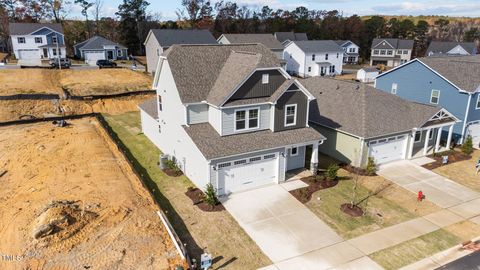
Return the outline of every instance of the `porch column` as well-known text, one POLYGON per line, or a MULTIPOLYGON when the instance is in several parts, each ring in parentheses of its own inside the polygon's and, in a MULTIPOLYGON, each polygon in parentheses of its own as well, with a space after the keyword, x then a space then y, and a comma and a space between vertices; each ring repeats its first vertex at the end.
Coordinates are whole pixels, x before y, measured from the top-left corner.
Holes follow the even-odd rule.
POLYGON ((430 129, 428 129, 426 134, 425 139, 424 146, 423 155, 426 156, 428 152, 428 147, 430 134, 432 130, 430 129))
POLYGON ((310 169, 313 175, 317 175, 318 167, 318 151, 319 143, 318 141, 314 143, 313 142, 312 148, 312 152, 310 165, 310 169))
POLYGON ((451 143, 453 132, 454 125, 451 125, 449 128, 447 141, 447 145, 446 143, 447 150, 450 150, 451 143))
POLYGON ((441 138, 443 127, 439 127, 437 133, 438 131, 437 135, 435 147, 435 153, 438 153, 440 149, 440 144, 441 138))
POLYGON ((411 135, 411 139, 407 142, 409 142, 409 148, 407 154, 407 159, 412 159, 413 155, 413 151, 414 145, 415 137, 417 130, 413 130, 411 135))

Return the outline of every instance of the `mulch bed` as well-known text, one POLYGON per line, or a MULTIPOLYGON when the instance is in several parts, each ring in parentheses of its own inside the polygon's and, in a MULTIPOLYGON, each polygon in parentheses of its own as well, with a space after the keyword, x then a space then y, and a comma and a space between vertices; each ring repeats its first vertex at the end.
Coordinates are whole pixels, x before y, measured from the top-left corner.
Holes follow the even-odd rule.
POLYGON ((431 155, 427 157, 431 158, 435 160, 435 162, 429 163, 422 166, 423 167, 430 170, 443 166, 442 159, 443 156, 448 155, 448 163, 446 164, 451 164, 456 162, 468 160, 472 158, 472 157, 473 156, 464 154, 463 152, 452 150, 453 151, 448 151, 436 154, 435 156, 431 155))
POLYGON ((358 217, 362 216, 364 212, 363 211, 360 207, 352 205, 351 203, 345 203, 341 205, 341 210, 345 213, 353 217, 358 217))
POLYGON ((377 174, 375 173, 371 174, 366 171, 365 169, 361 168, 355 167, 349 164, 341 164, 340 167, 345 170, 351 173, 353 173, 362 176, 376 176, 377 174))
POLYGON ((193 204, 195 205, 201 210, 205 212, 217 212, 225 210, 224 206, 220 203, 212 207, 212 206, 204 202, 203 197, 204 199, 204 192, 197 188, 193 188, 189 187, 185 195, 191 199, 193 204))
POLYGON ((297 200, 303 203, 306 203, 311 200, 313 192, 314 193, 320 190, 333 187, 337 185, 338 184, 338 180, 330 180, 323 176, 317 176, 320 178, 316 179, 314 175, 309 177, 304 178, 300 179, 307 184, 308 184, 308 187, 301 188, 294 190, 289 191, 297 200))
POLYGON ((183 172, 180 170, 174 170, 169 168, 165 168, 164 170, 163 168, 163 172, 169 176, 172 177, 177 177, 183 175, 183 172))

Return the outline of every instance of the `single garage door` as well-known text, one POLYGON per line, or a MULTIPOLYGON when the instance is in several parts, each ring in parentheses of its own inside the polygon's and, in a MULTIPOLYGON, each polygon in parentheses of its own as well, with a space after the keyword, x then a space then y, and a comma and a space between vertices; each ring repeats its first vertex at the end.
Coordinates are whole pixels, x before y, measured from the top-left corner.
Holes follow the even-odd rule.
POLYGON ((102 51, 86 51, 88 52, 84 52, 84 55, 85 61, 88 65, 95 66, 98 59, 99 60, 104 60, 105 58, 105 53, 102 51))
POLYGON ((19 53, 19 58, 23 60, 24 59, 40 59, 40 54, 38 49, 32 49, 26 50, 28 49, 23 49, 18 51, 19 53))
POLYGON ((278 178, 278 154, 268 154, 266 155, 257 156, 218 164, 218 172, 219 194, 227 194, 240 191, 272 183, 276 183, 278 178))
POLYGON ((374 158, 376 164, 380 164, 398 160, 404 159, 405 155, 404 151, 405 151, 406 136, 394 136, 396 137, 391 137, 369 142, 369 156, 374 158))
POLYGON ((475 124, 470 124, 467 129, 467 135, 471 136, 472 137, 473 145, 475 148, 479 148, 480 140, 480 123, 473 123, 475 124))

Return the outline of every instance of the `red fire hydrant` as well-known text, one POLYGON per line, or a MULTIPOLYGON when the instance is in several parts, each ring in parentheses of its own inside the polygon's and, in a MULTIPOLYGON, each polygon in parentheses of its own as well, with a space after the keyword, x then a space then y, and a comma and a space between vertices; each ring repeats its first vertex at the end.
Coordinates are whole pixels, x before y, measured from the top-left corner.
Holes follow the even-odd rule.
POLYGON ((422 201, 424 197, 423 192, 421 191, 418 192, 417 201, 422 201))

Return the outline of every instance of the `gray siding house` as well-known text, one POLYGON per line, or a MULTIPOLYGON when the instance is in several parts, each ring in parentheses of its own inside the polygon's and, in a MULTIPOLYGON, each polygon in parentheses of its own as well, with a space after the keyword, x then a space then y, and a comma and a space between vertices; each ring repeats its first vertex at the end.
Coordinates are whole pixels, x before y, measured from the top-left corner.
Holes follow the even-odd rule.
POLYGON ((87 64, 91 65, 95 65, 97 60, 117 60, 128 59, 128 52, 126 47, 117 43, 100 36, 95 36, 87 40, 73 45, 74 53, 77 58, 84 59, 87 64))
POLYGON ((405 99, 421 103, 441 106, 462 120, 455 125, 453 130, 454 134, 453 138, 459 143, 462 143, 465 137, 469 135, 473 137, 475 147, 478 147, 480 140, 480 97, 479 93, 480 87, 480 55, 472 56, 454 56, 417 58, 397 68, 393 69, 378 76, 375 81, 375 87, 383 91, 394 94, 405 99))
POLYGON ((142 117, 142 130, 150 140, 166 154, 173 158, 182 170, 200 189, 211 183, 220 195, 226 195, 230 193, 285 181, 287 171, 295 169, 308 168, 315 174, 318 163, 318 147, 325 138, 321 133, 309 126, 308 120, 309 106, 315 99, 302 85, 299 81, 291 77, 281 68, 279 59, 267 48, 260 44, 241 44, 236 45, 173 45, 160 58, 154 80, 158 95, 153 102, 157 107, 157 112, 151 112, 152 104, 144 104, 140 106, 142 117))
POLYGON ((208 30, 188 30, 166 29, 151 29, 148 34, 144 44, 146 53, 147 71, 152 74, 155 73, 158 61, 160 55, 170 47, 175 44, 217 44, 216 40, 208 30))
POLYGON ((477 47, 475 42, 454 42, 436 41, 432 41, 429 46, 426 52, 426 56, 433 56, 456 55, 473 55, 477 54, 477 47))
POLYGON ((409 40, 389 38, 375 38, 372 42, 370 64, 371 66, 378 65, 384 65, 390 67, 394 67, 405 63, 411 60, 414 43, 414 40, 409 40))

